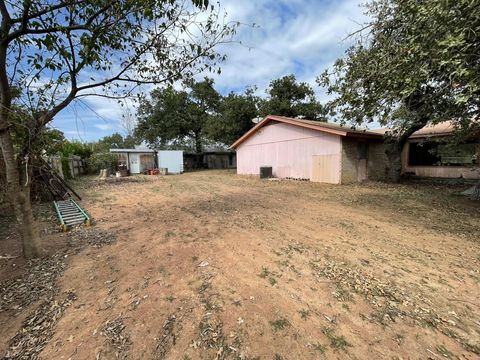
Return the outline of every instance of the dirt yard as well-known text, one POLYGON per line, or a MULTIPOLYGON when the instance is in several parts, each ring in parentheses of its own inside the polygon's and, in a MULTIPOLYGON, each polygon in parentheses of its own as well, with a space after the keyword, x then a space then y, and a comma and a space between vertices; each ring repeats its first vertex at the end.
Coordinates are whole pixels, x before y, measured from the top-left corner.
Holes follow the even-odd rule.
MULTIPOLYGON (((26 262, 19 259, 0 259, 0 354, 6 358, 81 359, 357 359, 480 359, 480 205, 458 195, 459 188, 429 185, 389 185, 373 183, 361 185, 335 186, 293 181, 264 181, 221 171, 206 171, 166 177, 140 176, 116 183, 99 183, 90 177, 76 184, 84 199, 82 203, 94 220, 94 226, 61 234, 52 229, 53 214, 43 207, 44 242, 52 255, 54 245, 68 248, 40 261, 26 262)), ((0 256, 7 254, 7 244, 13 244, 16 234, 5 224, 0 256)))

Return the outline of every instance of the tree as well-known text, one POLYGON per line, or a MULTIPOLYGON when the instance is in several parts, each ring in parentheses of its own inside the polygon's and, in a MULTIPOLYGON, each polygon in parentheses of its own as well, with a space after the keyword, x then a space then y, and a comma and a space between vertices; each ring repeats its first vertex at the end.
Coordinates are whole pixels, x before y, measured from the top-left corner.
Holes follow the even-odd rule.
POLYGON ((226 144, 231 144, 255 125, 251 120, 258 116, 258 107, 259 99, 254 94, 254 89, 249 89, 242 95, 236 94, 232 92, 221 98, 217 116, 211 116, 208 120, 206 126, 206 134, 209 139, 226 144))
POLYGON ((33 257, 41 254, 38 236, 34 229, 30 198, 29 167, 36 141, 48 123, 74 100, 84 96, 102 96, 121 98, 134 94, 140 85, 175 81, 185 77, 190 77, 205 69, 213 70, 224 57, 214 51, 215 46, 225 41, 233 34, 235 28, 221 20, 217 9, 208 6, 208 0, 177 1, 173 0, 117 0, 30 0, 21 2, 14 0, 0 0, 0 144, 5 164, 7 183, 12 199, 19 231, 21 235, 24 256, 33 257), (15 104, 20 105, 27 110, 31 122, 28 128, 29 139, 21 149, 14 148, 13 127, 16 123, 15 104))
POLYGON ((478 122, 472 120, 479 116, 480 94, 480 64, 478 60, 480 17, 478 2, 466 0, 450 1, 384 0, 373 0, 367 6, 367 14, 371 20, 356 35, 356 43, 347 50, 345 57, 336 61, 332 71, 327 71, 317 80, 320 84, 326 86, 328 93, 337 95, 329 104, 330 113, 341 121, 359 124, 377 121, 382 125, 393 128, 386 138, 389 166, 388 177, 394 181, 399 181, 401 168, 401 152, 409 136, 429 123, 433 124, 452 119, 457 128, 465 134, 471 134, 474 128, 479 126, 478 122))
POLYGON ((266 91, 268 98, 261 103, 260 110, 261 115, 266 116, 270 114, 296 118, 300 117, 313 120, 325 121, 323 106, 316 100, 315 94, 311 86, 304 82, 298 83, 293 74, 272 81, 266 91))
POLYGON ((198 82, 192 80, 185 83, 185 90, 175 90, 172 86, 152 91, 150 99, 142 98, 138 111, 138 122, 136 132, 138 138, 144 139, 154 147, 166 146, 171 143, 183 144, 186 139, 193 139, 196 153, 202 153, 203 147, 204 129, 209 117, 216 115, 219 106, 220 96, 214 88, 212 79, 206 78, 202 81, 198 82))

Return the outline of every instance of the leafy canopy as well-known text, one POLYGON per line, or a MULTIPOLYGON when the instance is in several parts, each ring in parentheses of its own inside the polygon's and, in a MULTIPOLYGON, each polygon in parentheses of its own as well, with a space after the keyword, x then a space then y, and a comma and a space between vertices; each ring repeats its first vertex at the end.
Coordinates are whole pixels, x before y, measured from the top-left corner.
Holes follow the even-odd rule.
POLYGON ((213 80, 205 78, 202 82, 188 81, 184 90, 177 90, 170 86, 152 91, 149 98, 142 98, 138 110, 138 122, 136 130, 137 137, 145 140, 153 146, 158 147, 170 144, 183 143, 186 138, 194 139, 196 152, 202 152, 204 129, 209 117, 216 115, 221 97, 213 87, 213 80))
POLYGON ((349 121, 357 124, 378 121, 383 125, 396 127, 399 133, 411 133, 429 122, 436 123, 446 120, 454 120, 459 127, 466 128, 476 124, 471 120, 479 115, 480 95, 480 66, 478 50, 480 46, 480 8, 478 1, 464 0, 449 1, 385 0, 373 0, 367 4, 367 15, 372 19, 357 35, 356 43, 348 49, 344 58, 336 60, 332 71, 327 71, 317 79, 320 84, 326 86, 329 94, 336 96, 329 104, 330 113, 342 121, 349 121))
POLYGON ((277 115, 291 117, 300 117, 312 120, 318 120, 325 121, 324 114, 324 110, 322 106, 316 99, 314 91, 310 85, 304 82, 298 82, 293 74, 272 81, 266 91, 268 98, 261 103, 260 111, 263 116, 269 115, 277 115))
POLYGON ((247 89, 244 94, 236 94, 232 92, 221 98, 217 116, 210 116, 207 122, 205 131, 208 138, 214 141, 229 145, 231 144, 254 126, 252 120, 258 116, 258 110, 257 108, 259 101, 258 97, 254 95, 254 89, 247 89))
MULTIPOLYGON (((31 131, 29 142, 33 143, 43 127, 51 121, 56 114, 77 99, 86 96, 104 96, 120 99, 140 91, 139 87, 144 84, 172 83, 180 79, 189 78, 204 70, 217 70, 216 65, 225 58, 214 50, 217 45, 230 40, 235 31, 235 25, 225 22, 218 7, 208 4, 208 0, 134 0, 69 0, 61 1, 41 0, 17 1, 7 0, 0 8, 2 19, 0 39, 0 64, 5 62, 5 67, 0 69, 0 91, 3 95, 0 129, 8 127, 16 118, 9 117, 12 101, 27 111, 36 122, 30 127, 39 131, 31 131)), ((32 149, 23 149, 23 156, 32 149)))

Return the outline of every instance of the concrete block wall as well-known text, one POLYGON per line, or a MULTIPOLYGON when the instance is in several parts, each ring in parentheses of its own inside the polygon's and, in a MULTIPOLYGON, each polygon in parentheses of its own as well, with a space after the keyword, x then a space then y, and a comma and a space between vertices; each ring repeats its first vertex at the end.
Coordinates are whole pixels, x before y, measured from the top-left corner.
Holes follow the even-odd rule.
POLYGON ((355 139, 344 137, 342 140, 342 146, 341 169, 341 183, 346 184, 350 183, 357 182, 358 174, 358 141, 355 139))
POLYGON ((370 141, 368 148, 367 172, 367 177, 369 180, 380 181, 385 180, 386 176, 386 170, 388 162, 385 152, 385 146, 382 142, 378 141, 370 141))

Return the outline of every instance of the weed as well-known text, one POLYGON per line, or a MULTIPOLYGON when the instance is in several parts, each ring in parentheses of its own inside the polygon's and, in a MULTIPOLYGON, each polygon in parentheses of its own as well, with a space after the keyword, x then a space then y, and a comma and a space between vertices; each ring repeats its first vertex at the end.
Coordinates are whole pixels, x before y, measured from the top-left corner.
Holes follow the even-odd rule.
POLYGON ((166 300, 171 303, 172 302, 176 299, 175 298, 173 295, 168 295, 170 296, 166 297, 166 300))
POLYGON ((279 354, 276 353, 274 357, 275 360, 283 360, 283 357, 279 354))
POLYGON ((394 338, 393 338, 397 343, 399 345, 403 344, 404 340, 405 340, 405 336, 401 334, 395 334, 394 338))
POLYGON ((277 284, 277 280, 273 277, 270 277, 269 279, 269 283, 273 286, 275 286, 277 284))
POLYGON ((235 300, 231 303, 234 304, 236 306, 241 306, 242 304, 241 305, 241 300, 235 300))
POLYGON ((290 324, 288 320, 284 318, 282 318, 272 321, 270 321, 270 325, 271 325, 274 332, 276 332, 280 330, 284 330, 285 328, 290 326, 290 324))
POLYGON ((176 235, 175 234, 173 231, 167 231, 164 236, 165 236, 166 239, 170 238, 176 235))
POLYGON ((451 358, 455 355, 447 349, 444 345, 439 345, 436 347, 436 351, 444 357, 447 358, 451 358))
POLYGON ((303 320, 307 320, 310 315, 310 310, 306 309, 302 309, 298 311, 300 315, 303 320))
POLYGON ((262 278, 267 278, 271 273, 268 269, 267 267, 262 267, 262 271, 261 272, 258 276, 262 278))
POLYGON ((347 347, 352 347, 353 345, 348 342, 347 341, 343 335, 339 336, 335 334, 335 330, 331 328, 322 328, 322 333, 327 336, 327 337, 330 341, 330 345, 333 349, 347 351, 347 347))
POLYGON ((314 350, 320 352, 322 354, 324 354, 326 350, 326 347, 323 345, 319 343, 315 343, 317 344, 312 344, 313 351, 314 350))
POLYGON ((192 262, 197 262, 198 261, 198 257, 196 256, 192 256, 191 260, 192 258, 192 262))
POLYGON ((208 289, 211 287, 211 283, 207 282, 208 281, 204 281, 198 288, 199 289, 197 289, 199 293, 203 293, 208 289))

